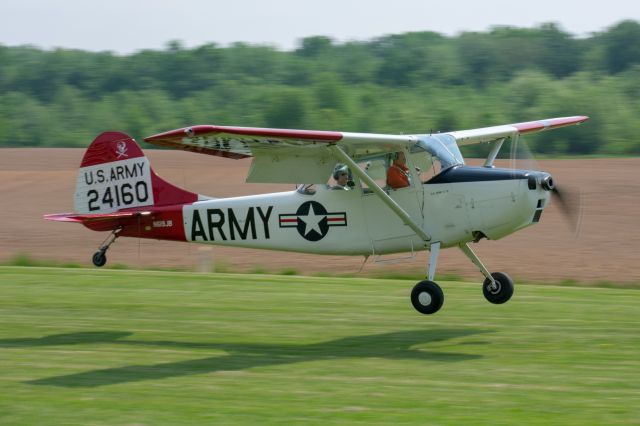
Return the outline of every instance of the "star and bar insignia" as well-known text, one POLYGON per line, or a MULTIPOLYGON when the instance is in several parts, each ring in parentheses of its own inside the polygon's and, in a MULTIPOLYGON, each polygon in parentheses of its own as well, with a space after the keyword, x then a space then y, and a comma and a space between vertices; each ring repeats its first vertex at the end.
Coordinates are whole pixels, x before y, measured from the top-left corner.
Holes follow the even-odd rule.
POLYGON ((310 241, 319 241, 327 235, 330 227, 337 226, 347 226, 346 212, 327 212, 326 208, 318 202, 314 201, 308 201, 300 205, 295 214, 279 214, 279 224, 280 228, 297 228, 298 233, 304 238, 310 241))

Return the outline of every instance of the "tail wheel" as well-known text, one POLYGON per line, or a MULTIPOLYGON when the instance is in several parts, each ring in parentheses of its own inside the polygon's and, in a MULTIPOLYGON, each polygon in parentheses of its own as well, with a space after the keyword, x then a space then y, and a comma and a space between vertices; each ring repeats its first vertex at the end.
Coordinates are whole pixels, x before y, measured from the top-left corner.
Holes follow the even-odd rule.
POLYGON ((444 300, 444 295, 439 285, 434 282, 427 280, 419 282, 415 285, 411 293, 411 300, 412 304, 417 311, 423 314, 432 314, 438 311, 442 307, 444 300))
POLYGON ((514 292, 514 285, 512 279, 506 274, 499 272, 490 273, 495 282, 494 286, 488 278, 483 282, 483 292, 484 296, 490 303, 497 304, 502 304, 508 301, 512 296, 514 292))
POLYGON ((107 260, 105 252, 101 251, 95 252, 92 258, 93 264, 98 267, 101 267, 105 265, 107 260))

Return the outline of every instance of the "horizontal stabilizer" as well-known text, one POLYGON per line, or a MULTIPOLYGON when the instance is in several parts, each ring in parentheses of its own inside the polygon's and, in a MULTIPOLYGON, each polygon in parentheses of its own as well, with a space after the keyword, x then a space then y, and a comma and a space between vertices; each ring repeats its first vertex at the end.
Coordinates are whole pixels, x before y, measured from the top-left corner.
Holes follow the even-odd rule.
POLYGON ((150 212, 142 212, 137 211, 133 212, 122 212, 102 214, 79 214, 73 213, 51 214, 44 215, 44 219, 47 220, 65 222, 73 222, 82 223, 97 222, 109 220, 128 218, 150 214, 150 212))

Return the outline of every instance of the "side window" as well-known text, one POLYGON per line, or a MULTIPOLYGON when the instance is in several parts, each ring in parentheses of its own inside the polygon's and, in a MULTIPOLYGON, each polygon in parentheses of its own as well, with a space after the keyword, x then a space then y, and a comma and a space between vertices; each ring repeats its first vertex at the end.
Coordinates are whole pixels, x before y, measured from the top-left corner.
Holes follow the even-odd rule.
POLYGON ((387 158, 377 158, 370 161, 364 162, 362 169, 375 181, 377 185, 384 188, 386 185, 386 174, 389 162, 387 158))
MULTIPOLYGON (((385 155, 357 163, 359 166, 380 188, 387 189, 387 183, 386 181, 388 165, 390 164, 390 159, 388 155, 385 155)), ((367 194, 374 192, 364 182, 360 182, 364 193, 367 194)))
POLYGON ((430 154, 421 150, 410 154, 408 163, 412 165, 419 177, 419 181, 424 182, 441 172, 441 165, 437 158, 430 154))

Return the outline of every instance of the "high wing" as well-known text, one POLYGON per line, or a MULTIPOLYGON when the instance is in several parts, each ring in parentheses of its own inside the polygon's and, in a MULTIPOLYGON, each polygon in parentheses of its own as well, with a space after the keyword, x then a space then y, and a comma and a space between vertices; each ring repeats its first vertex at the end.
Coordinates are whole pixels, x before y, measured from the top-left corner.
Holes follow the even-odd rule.
POLYGON ((572 125, 576 125, 588 120, 588 116, 573 116, 571 117, 565 117, 555 118, 497 126, 467 130, 448 132, 448 134, 454 137, 458 145, 461 146, 486 142, 491 142, 496 140, 506 138, 518 134, 527 134, 564 127, 572 125))
MULTIPOLYGON (((419 143, 428 149, 430 144, 444 144, 441 134, 454 139, 459 146, 503 139, 517 134, 532 133, 581 123, 589 117, 577 116, 550 119, 438 134, 435 139, 428 135, 396 135, 322 131, 201 125, 182 128, 158 134, 145 138, 146 142, 156 145, 211 155, 237 159, 254 157, 246 182, 291 183, 316 183, 325 182, 339 158, 335 157, 335 151, 328 148, 333 145, 339 147, 355 161, 412 147, 419 143)), ((436 152, 438 147, 434 146, 436 152)))
POLYGON ((170 131, 145 138, 146 142, 157 145, 206 154, 237 159, 250 157, 254 159, 246 182, 293 183, 317 183, 326 181, 338 160, 328 148, 329 145, 338 145, 354 159, 392 152, 415 145, 418 137, 410 135, 393 135, 321 131, 237 127, 206 125, 200 125, 170 131))

